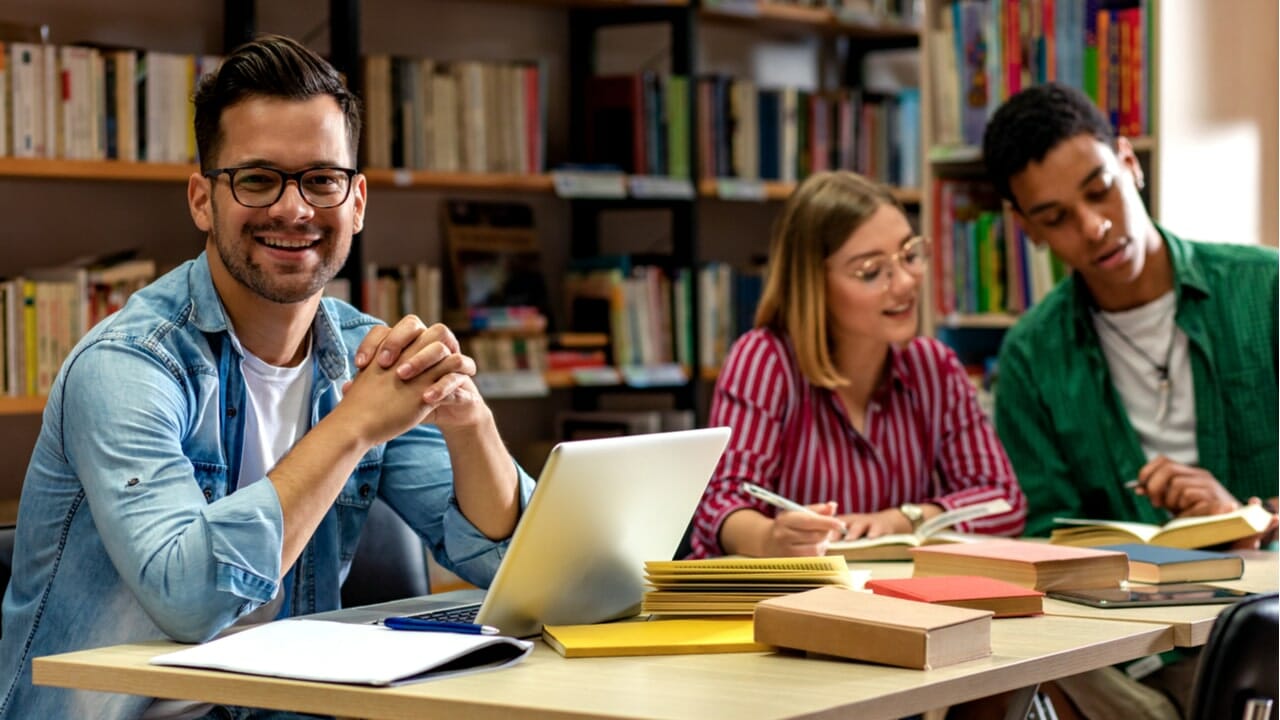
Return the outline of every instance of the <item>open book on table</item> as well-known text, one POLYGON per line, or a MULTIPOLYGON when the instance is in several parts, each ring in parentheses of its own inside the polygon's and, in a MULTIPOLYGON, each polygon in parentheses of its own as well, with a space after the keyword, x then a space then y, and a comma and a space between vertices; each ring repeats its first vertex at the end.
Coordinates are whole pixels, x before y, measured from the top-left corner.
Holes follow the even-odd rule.
POLYGON ((1142 543, 1176 548, 1191 549, 1207 547, 1248 537, 1262 532, 1270 525, 1272 515, 1260 505, 1246 505, 1235 511, 1218 515, 1178 518, 1161 525, 1120 521, 1056 518, 1055 523, 1068 526, 1052 530, 1050 543, 1086 547, 1130 543, 1142 543))
POLYGON ((1005 499, 995 499, 987 502, 963 506, 942 513, 922 523, 913 533, 884 535, 874 538, 863 538, 834 542, 828 545, 827 555, 843 555, 848 561, 885 560, 910 560, 909 548, 927 544, 957 542, 973 542, 990 539, 986 536, 952 532, 946 530, 961 522, 1009 511, 1011 507, 1005 499))
POLYGON ((531 651, 532 643, 506 636, 393 630, 381 625, 351 624, 314 620, 280 620, 226 635, 206 643, 152 658, 150 664, 202 668, 311 681, 384 686, 503 667, 516 663, 531 651))

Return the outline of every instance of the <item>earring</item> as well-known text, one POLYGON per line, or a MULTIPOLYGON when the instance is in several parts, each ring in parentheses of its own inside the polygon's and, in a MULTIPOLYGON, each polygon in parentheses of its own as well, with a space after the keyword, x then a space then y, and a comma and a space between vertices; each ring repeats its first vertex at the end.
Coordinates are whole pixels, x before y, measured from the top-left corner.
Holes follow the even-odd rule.
POLYGON ((1140 191, 1145 188, 1145 184, 1144 180, 1142 176, 1137 176, 1135 179, 1136 188, 1140 191))

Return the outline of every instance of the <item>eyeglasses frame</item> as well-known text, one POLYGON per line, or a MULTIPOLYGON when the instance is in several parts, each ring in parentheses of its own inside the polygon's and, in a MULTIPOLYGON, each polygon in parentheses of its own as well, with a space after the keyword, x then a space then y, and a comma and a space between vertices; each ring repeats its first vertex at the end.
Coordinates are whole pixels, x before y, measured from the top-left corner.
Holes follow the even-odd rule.
POLYGON ((356 169, 337 166, 314 166, 291 172, 268 166, 248 165, 212 169, 201 172, 201 175, 216 183, 217 178, 226 173, 229 179, 229 188, 234 200, 244 208, 259 209, 270 207, 279 202, 291 179, 298 188, 300 197, 311 206, 318 209, 331 209, 341 206, 350 197, 354 176, 360 172, 356 169), (234 180, 236 173, 245 170, 260 170, 274 173, 282 178, 277 195, 271 202, 261 205, 250 205, 241 200, 236 193, 234 180), (301 181, 305 174, 324 170, 343 172, 347 177, 346 191, 342 199, 331 205, 320 205, 311 200, 303 189, 301 181))

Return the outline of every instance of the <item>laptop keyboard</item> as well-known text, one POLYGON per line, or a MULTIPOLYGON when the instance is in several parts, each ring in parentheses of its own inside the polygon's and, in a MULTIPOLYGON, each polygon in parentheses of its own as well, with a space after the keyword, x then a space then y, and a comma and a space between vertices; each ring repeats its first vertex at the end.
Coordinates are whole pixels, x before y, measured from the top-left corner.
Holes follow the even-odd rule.
POLYGON ((410 617, 436 621, 471 623, 476 619, 480 606, 479 604, 438 610, 411 615, 410 617))

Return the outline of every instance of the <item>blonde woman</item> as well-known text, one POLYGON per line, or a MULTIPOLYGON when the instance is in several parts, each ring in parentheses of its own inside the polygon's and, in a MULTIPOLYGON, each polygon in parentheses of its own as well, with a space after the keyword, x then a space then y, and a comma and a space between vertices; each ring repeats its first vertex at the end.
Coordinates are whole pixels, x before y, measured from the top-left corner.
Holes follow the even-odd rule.
POLYGON ((852 172, 816 173, 801 184, 787 202, 773 237, 769 274, 752 329, 732 347, 715 388, 709 424, 732 426, 734 435, 708 487, 695 518, 693 557, 718 555, 779 556, 821 555, 831 540, 907 532, 946 509, 999 498, 1008 500, 1011 511, 958 525, 958 530, 1016 536, 1023 528, 1026 502, 991 424, 979 408, 973 388, 955 354, 940 342, 916 334, 922 282, 930 260, 930 242, 914 232, 898 202, 886 189, 852 172), (742 492, 743 481, 754 483, 811 508, 816 514, 776 510, 742 492))

